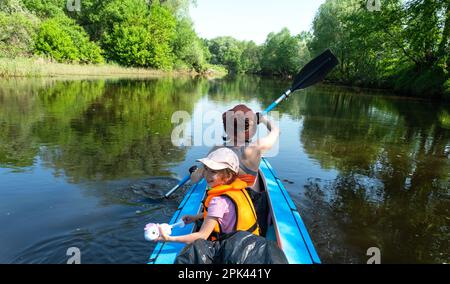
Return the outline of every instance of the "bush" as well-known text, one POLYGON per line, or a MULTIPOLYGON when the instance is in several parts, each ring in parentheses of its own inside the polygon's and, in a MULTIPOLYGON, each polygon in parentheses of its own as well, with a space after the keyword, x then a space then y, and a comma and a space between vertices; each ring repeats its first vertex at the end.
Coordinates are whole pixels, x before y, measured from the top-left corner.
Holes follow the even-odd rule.
MULTIPOLYGON (((66 9, 66 5, 68 0, 20 0, 27 9, 34 14, 40 18, 48 18, 64 16, 64 12, 66 9)), ((83 2, 83 0, 80 1, 83 2)))
POLYGON ((27 56, 31 55, 34 47, 34 39, 36 35, 36 27, 38 22, 36 18, 30 17, 23 13, 16 13, 8 14, 0 11, 0 57, 8 57, 13 58, 19 56, 27 56))
POLYGON ((399 92, 404 93, 409 96, 427 97, 436 99, 442 96, 446 97, 446 86, 445 74, 440 70, 436 68, 431 67, 424 70, 417 71, 413 66, 407 66, 399 70, 398 75, 391 78, 394 83, 395 90, 399 92))
POLYGON ((228 74, 229 72, 226 66, 216 65, 211 64, 207 64, 206 67, 207 70, 205 72, 206 74, 219 75, 224 76, 228 74))
POLYGON ((122 65, 127 66, 149 66, 152 58, 149 48, 150 43, 149 38, 147 35, 148 31, 144 26, 139 26, 115 25, 113 31, 110 33, 104 35, 104 43, 107 47, 108 57, 122 65))
POLYGON ((47 55, 53 58, 59 62, 101 63, 104 61, 101 53, 101 49, 94 43, 89 41, 87 33, 71 19, 65 16, 60 16, 46 20, 41 24, 36 41, 36 51, 41 54, 47 55))
MULTIPOLYGON (((122 14, 122 19, 114 24, 111 30, 107 29, 103 35, 102 45, 107 52, 108 59, 115 61, 126 66, 151 67, 161 69, 172 69, 175 58, 172 48, 172 43, 175 36, 176 21, 173 15, 165 8, 157 4, 152 4, 148 14, 145 14, 137 20, 131 15, 122 14)), ((141 9, 147 9, 145 5, 141 9)))
MULTIPOLYGON (((208 52, 207 48, 203 41, 199 39, 193 27, 193 23, 188 19, 182 19, 178 20, 176 28, 176 37, 173 43, 173 47, 174 53, 178 59, 184 62, 187 67, 201 73, 205 71, 207 62, 208 52)), ((176 65, 180 65, 178 62, 176 65)))

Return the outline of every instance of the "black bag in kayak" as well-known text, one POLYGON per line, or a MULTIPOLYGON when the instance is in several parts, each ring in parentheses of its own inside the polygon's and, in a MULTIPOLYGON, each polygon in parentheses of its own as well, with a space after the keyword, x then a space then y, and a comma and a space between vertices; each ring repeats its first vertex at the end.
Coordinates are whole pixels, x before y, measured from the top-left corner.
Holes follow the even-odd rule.
POLYGON ((269 206, 268 201, 267 194, 265 191, 261 192, 257 192, 253 190, 250 188, 246 188, 246 190, 250 198, 251 199, 256 212, 257 218, 257 222, 260 230, 260 234, 261 236, 265 236, 267 231, 268 226, 269 206))
POLYGON ((237 231, 226 236, 219 241, 197 240, 193 243, 185 247, 177 257, 175 261, 176 264, 288 264, 285 254, 277 245, 274 241, 268 240, 260 236, 255 235, 245 231, 237 231))

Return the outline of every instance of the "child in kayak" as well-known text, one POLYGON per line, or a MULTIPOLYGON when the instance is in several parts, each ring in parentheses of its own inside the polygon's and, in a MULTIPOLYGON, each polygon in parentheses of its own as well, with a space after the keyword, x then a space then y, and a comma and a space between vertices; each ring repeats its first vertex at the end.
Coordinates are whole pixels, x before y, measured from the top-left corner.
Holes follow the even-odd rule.
POLYGON ((196 216, 187 215, 183 217, 183 221, 188 224, 203 218, 203 223, 199 231, 191 234, 180 236, 168 236, 160 226, 160 236, 156 241, 179 242, 190 244, 199 239, 218 240, 221 236, 238 231, 246 231, 259 236, 259 229, 257 223, 255 210, 246 190, 247 183, 241 180, 237 177, 239 170, 239 160, 236 154, 231 150, 227 148, 220 148, 210 153, 206 158, 197 160, 204 165, 203 172, 209 188, 204 204, 204 212, 196 216))
MULTIPOLYGON (((211 152, 221 147, 226 147, 232 150, 238 156, 239 162, 239 168, 238 177, 243 181, 247 182, 248 186, 257 191, 259 191, 257 180, 259 166, 263 153, 269 151, 276 142, 280 134, 279 128, 271 121, 259 113, 254 113, 247 105, 240 104, 222 114, 224 128, 228 138, 223 146, 214 146, 211 152), (260 123, 264 124, 269 131, 268 135, 253 142, 250 141, 256 133, 257 127, 260 123)), ((204 177, 203 169, 197 169, 193 167, 190 169, 191 175, 191 181, 195 183, 204 177)))

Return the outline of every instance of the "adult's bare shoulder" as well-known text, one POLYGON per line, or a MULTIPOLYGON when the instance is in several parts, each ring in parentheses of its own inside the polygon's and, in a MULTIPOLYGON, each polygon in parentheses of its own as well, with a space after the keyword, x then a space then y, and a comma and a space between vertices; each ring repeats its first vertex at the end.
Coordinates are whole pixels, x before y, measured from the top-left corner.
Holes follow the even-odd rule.
POLYGON ((249 146, 245 148, 244 153, 244 160, 250 164, 253 165, 259 166, 259 162, 262 154, 260 150, 257 146, 253 145, 249 145, 249 146))

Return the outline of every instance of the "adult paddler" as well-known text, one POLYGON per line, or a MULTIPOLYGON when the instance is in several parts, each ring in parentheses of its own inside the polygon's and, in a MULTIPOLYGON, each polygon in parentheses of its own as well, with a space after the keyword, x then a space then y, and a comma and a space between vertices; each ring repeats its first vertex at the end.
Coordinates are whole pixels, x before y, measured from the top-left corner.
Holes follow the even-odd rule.
MULTIPOLYGON (((278 140, 280 133, 279 128, 271 121, 266 117, 254 112, 247 105, 240 104, 222 114, 224 130, 227 136, 223 145, 213 147, 210 151, 210 153, 216 149, 222 147, 226 147, 235 152, 239 159, 240 165, 238 177, 247 183, 249 187, 256 191, 259 191, 259 185, 257 181, 259 165, 263 154, 271 149, 278 140), (252 139, 256 133, 258 124, 262 124, 266 126, 269 132, 266 136, 253 141, 252 139)), ((192 182, 198 182, 204 175, 204 168, 196 169, 194 167, 190 169, 192 182)))

